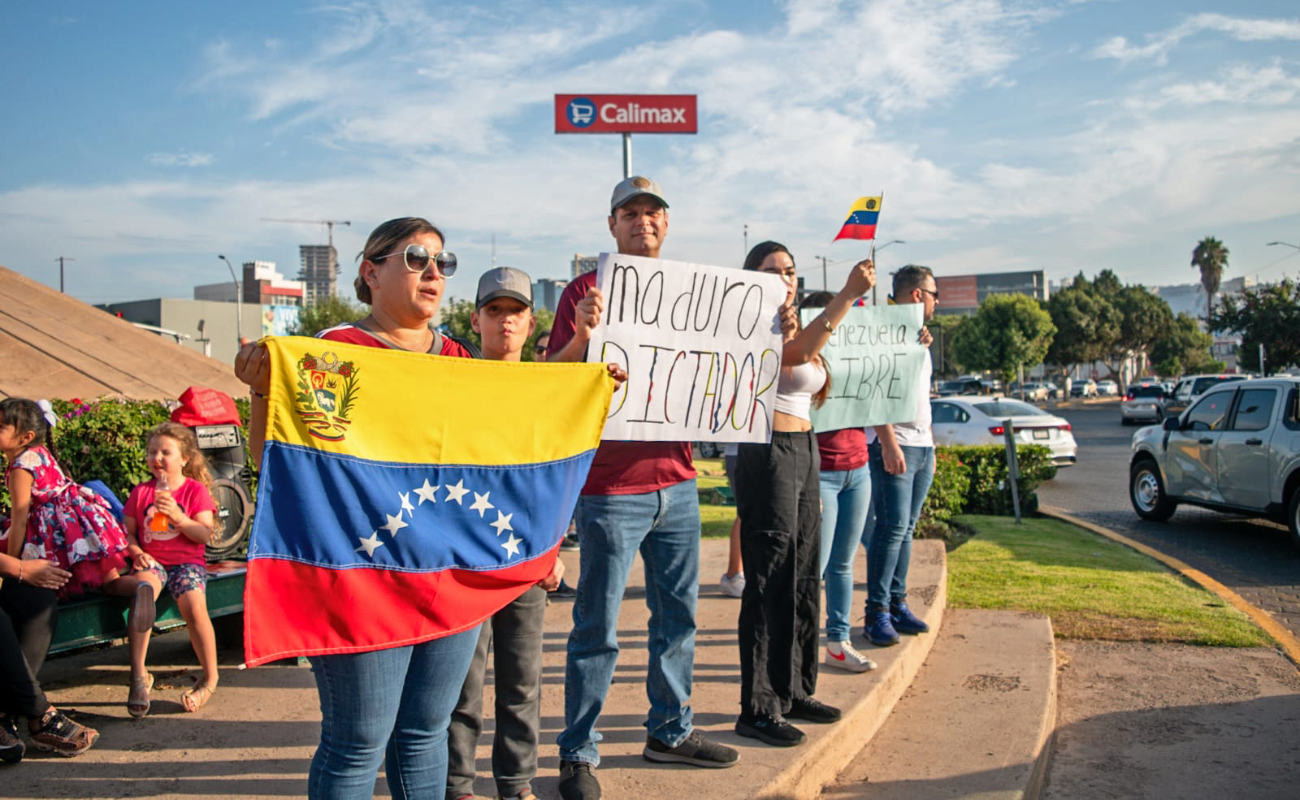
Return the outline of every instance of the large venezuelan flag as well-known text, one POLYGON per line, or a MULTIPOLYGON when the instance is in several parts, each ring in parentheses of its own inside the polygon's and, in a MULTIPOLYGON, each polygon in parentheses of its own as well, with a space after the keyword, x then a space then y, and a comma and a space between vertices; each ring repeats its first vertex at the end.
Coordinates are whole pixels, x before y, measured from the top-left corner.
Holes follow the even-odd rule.
POLYGON ((874 239, 876 230, 879 212, 882 204, 882 197, 860 197, 853 205, 839 233, 833 241, 841 239, 852 239, 865 240, 874 239))
POLYGON ((522 364, 430 356, 301 337, 275 337, 265 340, 273 362, 267 428, 245 594, 246 662, 251 666, 290 656, 368 651, 429 640, 474 627, 549 573, 600 439, 613 385, 602 364, 522 364))

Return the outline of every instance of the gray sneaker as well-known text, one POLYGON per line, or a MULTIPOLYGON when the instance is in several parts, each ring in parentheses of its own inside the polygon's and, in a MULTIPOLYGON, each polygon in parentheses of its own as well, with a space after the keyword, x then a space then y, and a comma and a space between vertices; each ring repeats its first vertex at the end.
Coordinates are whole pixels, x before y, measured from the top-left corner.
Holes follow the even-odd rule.
POLYGON ((697 730, 693 729, 684 742, 672 748, 651 736, 647 737, 643 755, 646 760, 663 763, 682 763, 705 768, 728 768, 734 766, 739 760, 738 750, 708 740, 697 730))

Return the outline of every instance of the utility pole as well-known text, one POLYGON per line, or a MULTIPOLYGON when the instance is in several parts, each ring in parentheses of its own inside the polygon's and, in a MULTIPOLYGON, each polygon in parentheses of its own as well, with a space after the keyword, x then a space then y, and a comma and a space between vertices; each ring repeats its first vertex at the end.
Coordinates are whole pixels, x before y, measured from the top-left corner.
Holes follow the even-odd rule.
POLYGON ((236 337, 237 343, 237 349, 242 338, 242 310, 243 298, 241 288, 241 284, 230 261, 223 255, 218 254, 218 258, 226 263, 235 284, 235 299, 237 323, 236 337))
POLYGON ((823 256, 814 256, 815 259, 821 260, 823 269, 823 291, 829 291, 828 286, 828 274, 827 270, 828 258, 823 256))
POLYGON ((742 264, 744 258, 747 258, 749 251, 747 240, 747 231, 748 227, 746 223, 743 226, 743 240, 744 252, 742 258, 742 264))
POLYGON ((65 294, 64 267, 64 261, 75 261, 74 258, 60 256, 55 260, 59 262, 60 266, 60 292, 65 294))

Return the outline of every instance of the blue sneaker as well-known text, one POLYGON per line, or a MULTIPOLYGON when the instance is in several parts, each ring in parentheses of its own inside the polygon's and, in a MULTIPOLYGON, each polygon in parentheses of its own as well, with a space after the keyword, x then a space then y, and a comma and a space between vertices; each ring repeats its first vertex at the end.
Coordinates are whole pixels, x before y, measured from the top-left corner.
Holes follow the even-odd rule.
POLYGON ((868 624, 865 633, 867 639, 874 645, 883 647, 899 644, 899 635, 895 629, 889 612, 884 611, 869 612, 867 620, 868 624))
POLYGON ((930 632, 929 626, 912 613, 905 602, 901 601, 891 605, 890 614, 894 629, 898 634, 913 635, 930 632))

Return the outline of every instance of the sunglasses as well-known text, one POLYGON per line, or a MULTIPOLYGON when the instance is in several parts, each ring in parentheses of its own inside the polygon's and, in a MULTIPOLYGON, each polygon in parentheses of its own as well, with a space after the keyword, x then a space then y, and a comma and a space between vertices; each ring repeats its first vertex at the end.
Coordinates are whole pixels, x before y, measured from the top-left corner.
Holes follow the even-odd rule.
MULTIPOLYGON (((404 256, 404 263, 407 270, 414 273, 423 273, 429 266, 431 257, 426 247, 419 244, 409 244, 404 251, 391 253, 370 259, 374 262, 382 261, 392 256, 400 254, 404 256)), ((446 251, 441 251, 431 258, 436 267, 439 273, 444 277, 450 277, 455 274, 457 267, 457 258, 453 253, 446 251)))
POLYGON ((919 291, 932 296, 937 303, 940 299, 939 291, 933 291, 918 287, 919 291))

